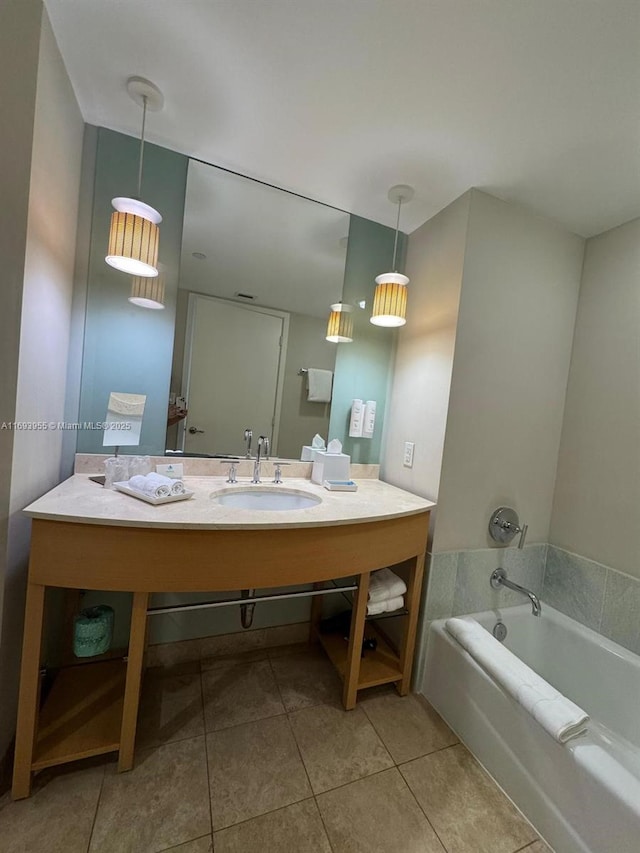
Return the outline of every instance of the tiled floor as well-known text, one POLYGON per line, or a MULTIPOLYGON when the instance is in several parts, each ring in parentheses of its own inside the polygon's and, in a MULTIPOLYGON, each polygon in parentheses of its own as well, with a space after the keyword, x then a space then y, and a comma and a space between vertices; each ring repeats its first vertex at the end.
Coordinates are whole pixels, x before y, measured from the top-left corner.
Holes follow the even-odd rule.
POLYGON ((392 689, 380 688, 363 694, 356 710, 344 713, 340 705, 340 682, 322 652, 298 646, 247 651, 244 655, 203 660, 201 665, 180 663, 168 670, 149 670, 145 680, 135 770, 119 775, 111 758, 46 771, 37 778, 32 799, 14 803, 6 796, 0 803, 0 848, 3 853, 273 853, 547 853, 548 849, 433 710, 414 697, 399 698, 392 689))

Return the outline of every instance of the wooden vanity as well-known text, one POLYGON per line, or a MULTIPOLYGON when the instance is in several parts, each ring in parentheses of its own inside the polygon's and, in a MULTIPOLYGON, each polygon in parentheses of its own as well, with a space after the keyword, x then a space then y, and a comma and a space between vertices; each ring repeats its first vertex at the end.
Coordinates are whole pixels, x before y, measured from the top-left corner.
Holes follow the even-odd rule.
MULTIPOLYGON (((189 478, 186 485, 196 493, 190 501, 153 507, 128 496, 99 488, 84 475, 75 475, 26 509, 33 519, 23 649, 13 787, 14 799, 29 797, 33 771, 83 758, 118 750, 120 772, 133 767, 137 713, 144 658, 149 596, 156 592, 219 592, 314 583, 316 590, 336 579, 357 576, 349 642, 336 635, 317 635, 344 680, 343 701, 345 709, 354 708, 359 689, 392 682, 402 696, 409 692, 431 503, 377 480, 362 480, 356 493, 329 492, 304 480, 286 482, 323 498, 318 507, 284 512, 237 510, 218 506, 211 496, 225 486, 220 478, 189 478), (45 703, 40 709, 40 674, 45 592, 47 587, 133 592, 133 606, 127 659, 77 664, 59 671, 45 703), (399 649, 395 650, 378 627, 365 619, 370 572, 390 565, 407 580, 406 612, 399 649), (364 632, 376 634, 379 647, 360 658, 364 632)), ((312 598, 312 633, 316 631, 321 612, 321 597, 312 598)))

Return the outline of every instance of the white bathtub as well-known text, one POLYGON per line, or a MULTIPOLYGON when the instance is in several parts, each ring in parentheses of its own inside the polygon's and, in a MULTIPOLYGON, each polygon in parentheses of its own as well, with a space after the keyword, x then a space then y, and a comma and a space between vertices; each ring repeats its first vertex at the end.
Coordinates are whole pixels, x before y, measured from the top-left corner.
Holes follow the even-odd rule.
POLYGON ((461 646, 445 631, 443 619, 430 625, 423 693, 557 853, 638 853, 640 849, 640 657, 543 604, 541 618, 533 617, 529 604, 472 615, 490 632, 499 615, 509 631, 504 645, 560 691, 586 710, 592 718, 588 733, 560 746, 482 670, 461 646))

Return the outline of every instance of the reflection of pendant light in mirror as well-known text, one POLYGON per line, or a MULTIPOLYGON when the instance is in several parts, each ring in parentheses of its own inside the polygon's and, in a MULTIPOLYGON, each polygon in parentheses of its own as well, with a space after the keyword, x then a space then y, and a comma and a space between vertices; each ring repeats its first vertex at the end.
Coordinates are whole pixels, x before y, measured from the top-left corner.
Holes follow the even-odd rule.
POLYGON ((108 253, 105 259, 110 266, 138 277, 154 277, 158 275, 157 264, 159 237, 159 224, 162 220, 161 216, 154 208, 140 201, 144 154, 144 137, 147 110, 157 111, 163 108, 164 99, 159 89, 149 81, 138 77, 131 77, 127 82, 127 90, 132 99, 143 107, 143 112, 138 171, 138 198, 120 197, 112 199, 112 204, 115 209, 111 219, 108 248, 108 253))
POLYGON ((327 341, 338 343, 342 342, 345 343, 353 341, 353 319, 351 315, 353 310, 353 306, 343 303, 336 303, 331 305, 331 311, 328 321, 326 337, 327 341))
POLYGON ((145 277, 137 276, 132 279, 131 295, 128 299, 132 303, 141 307, 151 309, 164 309, 165 285, 164 276, 161 270, 157 277, 145 277))
POLYGON ((401 206, 403 202, 410 201, 414 193, 414 189, 406 185, 398 185, 391 188, 388 194, 389 200, 398 206, 392 265, 394 271, 377 276, 372 315, 369 321, 374 325, 390 327, 397 327, 406 324, 407 288, 410 279, 396 271, 396 264, 400 217, 401 206))

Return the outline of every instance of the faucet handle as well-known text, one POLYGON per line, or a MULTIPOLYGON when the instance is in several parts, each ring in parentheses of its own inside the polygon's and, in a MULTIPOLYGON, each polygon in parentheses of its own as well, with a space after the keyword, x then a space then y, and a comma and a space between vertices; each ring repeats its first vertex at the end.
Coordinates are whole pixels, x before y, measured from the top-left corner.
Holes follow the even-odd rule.
POLYGON ((237 463, 234 459, 234 461, 230 461, 230 465, 226 482, 232 484, 237 484, 237 463))
POLYGON ((282 477, 282 469, 281 467, 282 463, 275 463, 274 471, 274 475, 273 484, 280 484, 283 482, 282 477))

